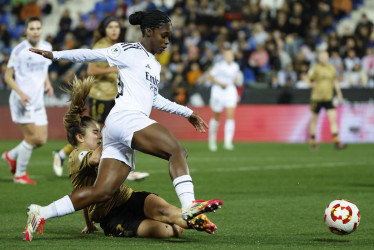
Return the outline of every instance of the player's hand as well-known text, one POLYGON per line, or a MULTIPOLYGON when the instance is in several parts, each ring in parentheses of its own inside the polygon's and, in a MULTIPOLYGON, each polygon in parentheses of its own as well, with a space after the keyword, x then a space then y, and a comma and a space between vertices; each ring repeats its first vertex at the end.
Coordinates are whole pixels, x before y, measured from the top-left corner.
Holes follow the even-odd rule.
POLYGON ((339 104, 343 104, 343 97, 342 96, 338 96, 338 102, 339 104))
POLYGON ((53 59, 53 55, 51 51, 39 50, 40 49, 29 48, 30 51, 43 56, 44 57, 49 59, 53 59))
POLYGON ((98 230, 97 226, 93 223, 89 226, 86 226, 82 231, 81 233, 84 234, 94 233, 95 231, 99 231, 98 230))
POLYGON ((198 115, 194 112, 193 112, 191 116, 188 119, 189 122, 194 126, 195 130, 199 130, 201 133, 205 133, 206 132, 204 128, 209 128, 205 121, 198 115))
POLYGON ((23 107, 27 107, 26 106, 29 102, 31 98, 27 95, 25 93, 21 93, 20 95, 21 99, 21 105, 22 103, 23 107))

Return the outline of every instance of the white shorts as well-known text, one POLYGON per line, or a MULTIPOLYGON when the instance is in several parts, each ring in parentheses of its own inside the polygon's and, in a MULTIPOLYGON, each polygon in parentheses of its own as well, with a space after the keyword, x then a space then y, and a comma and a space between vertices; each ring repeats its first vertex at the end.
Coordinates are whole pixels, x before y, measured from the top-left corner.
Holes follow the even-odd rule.
POLYGON ((48 124, 47 116, 45 107, 44 106, 37 108, 32 107, 34 106, 30 106, 24 107, 14 92, 12 91, 9 98, 9 104, 11 113, 11 117, 13 122, 19 124, 28 124, 33 123, 37 126, 43 126, 48 124))
POLYGON ((144 114, 138 111, 121 111, 121 112, 109 114, 105 121, 105 125, 102 131, 103 141, 103 149, 101 158, 108 158, 115 159, 121 161, 130 166, 132 172, 135 170, 135 160, 137 151, 131 148, 132 139, 134 133, 147 127, 155 123, 157 123, 144 114))
POLYGON ((210 106, 212 110, 216 113, 220 113, 222 112, 224 108, 235 108, 237 105, 238 99, 238 95, 237 91, 235 87, 228 87, 224 89, 218 86, 213 86, 212 88, 210 100, 210 106))

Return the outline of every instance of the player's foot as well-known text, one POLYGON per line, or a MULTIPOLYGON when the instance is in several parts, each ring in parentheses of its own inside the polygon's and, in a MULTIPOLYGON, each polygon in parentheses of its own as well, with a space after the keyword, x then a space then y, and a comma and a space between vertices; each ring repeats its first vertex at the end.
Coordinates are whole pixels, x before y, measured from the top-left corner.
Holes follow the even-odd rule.
POLYGON ((53 156, 53 169, 56 175, 58 176, 62 176, 63 172, 63 165, 64 159, 61 158, 59 154, 59 150, 57 150, 52 152, 53 156))
POLYGON ((234 150, 234 147, 232 143, 224 143, 224 146, 223 146, 225 150, 231 151, 234 150))
POLYGON ((216 199, 212 200, 208 200, 208 201, 203 200, 199 200, 195 201, 188 207, 182 210, 182 218, 187 221, 200 214, 207 212, 211 212, 221 207, 222 203, 222 200, 216 199))
POLYGON ((311 144, 311 150, 314 151, 318 151, 318 148, 316 144, 311 144))
POLYGON ((210 234, 214 234, 217 228, 217 226, 209 220, 207 216, 203 214, 199 214, 199 215, 191 219, 187 222, 189 227, 194 229, 198 231, 204 231, 210 234))
POLYGON ((143 172, 133 172, 129 174, 126 180, 129 181, 139 181, 143 180, 149 176, 149 173, 143 172))
POLYGON ((209 142, 208 146, 210 151, 215 152, 217 151, 217 144, 213 142, 209 142))
POLYGON ((38 205, 33 204, 28 207, 29 211, 27 213, 28 217, 24 233, 25 236, 24 240, 27 241, 31 241, 34 233, 38 233, 38 232, 43 235, 43 227, 45 223, 44 217, 43 219, 40 214, 40 208, 42 208, 38 205))
POLYGON ((334 144, 335 149, 339 150, 344 149, 347 147, 347 144, 344 144, 340 142, 334 144))
POLYGON ((4 161, 8 164, 10 172, 14 175, 16 170, 16 160, 11 159, 8 155, 8 152, 4 152, 1 157, 3 160, 4 161))
POLYGON ((14 178, 14 182, 16 183, 23 184, 36 184, 36 182, 35 181, 30 179, 28 176, 27 172, 25 175, 18 177, 15 176, 14 178))

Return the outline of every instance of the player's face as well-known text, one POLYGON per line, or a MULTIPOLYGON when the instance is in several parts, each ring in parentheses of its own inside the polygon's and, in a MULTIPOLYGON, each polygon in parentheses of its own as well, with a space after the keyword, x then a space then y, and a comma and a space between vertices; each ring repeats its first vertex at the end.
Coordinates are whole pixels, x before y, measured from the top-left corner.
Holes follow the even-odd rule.
POLYGON ((172 34, 172 27, 170 23, 166 23, 161 26, 161 27, 154 30, 153 30, 151 38, 152 39, 151 44, 151 53, 155 54, 159 54, 163 52, 167 47, 168 43, 169 45, 169 40, 172 34))
POLYGON ((98 123, 96 122, 91 122, 89 126, 86 129, 86 134, 83 136, 81 145, 85 148, 92 150, 93 150, 100 146, 100 145, 102 141, 102 136, 100 131, 100 127, 98 123))
POLYGON ((232 51, 228 50, 224 52, 224 58, 228 64, 229 63, 230 63, 234 61, 234 55, 232 51))
POLYGON ((326 52, 320 52, 318 56, 318 58, 320 62, 320 63, 325 64, 327 64, 329 59, 328 53, 326 52))
POLYGON ((33 21, 27 24, 29 25, 25 28, 26 37, 29 42, 33 45, 35 45, 39 42, 42 31, 41 22, 39 21, 33 21))
POLYGON ((120 27, 118 22, 117 21, 113 21, 109 23, 105 30, 106 34, 107 37, 112 41, 117 41, 119 37, 120 33, 120 27))

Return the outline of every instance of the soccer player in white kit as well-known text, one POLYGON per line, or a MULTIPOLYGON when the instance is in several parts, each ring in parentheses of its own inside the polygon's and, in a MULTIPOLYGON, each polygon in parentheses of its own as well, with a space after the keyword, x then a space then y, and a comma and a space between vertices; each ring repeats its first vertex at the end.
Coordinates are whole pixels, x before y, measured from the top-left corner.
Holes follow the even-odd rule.
POLYGON ((18 45, 12 50, 5 74, 5 81, 12 89, 9 99, 10 110, 12 119, 14 123, 18 124, 24 137, 23 141, 14 148, 2 154, 2 159, 8 163, 10 171, 14 176, 14 182, 24 184, 35 184, 36 182, 30 179, 26 171, 33 149, 42 146, 46 142, 48 133, 47 128, 47 117, 44 102, 44 93, 47 92, 49 97, 53 95, 53 88, 48 76, 48 68, 51 63, 50 60, 41 57, 29 51, 29 47, 49 51, 53 50, 51 44, 45 41, 40 39, 42 28, 41 22, 39 18, 28 18, 25 23, 25 29, 26 39, 18 45))
POLYGON ((168 129, 148 117, 152 108, 158 109, 183 116, 200 132, 205 132, 204 126, 208 127, 206 123, 195 113, 190 109, 167 100, 158 94, 161 66, 153 54, 163 52, 169 43, 169 39, 172 34, 172 28, 170 19, 164 12, 157 10, 151 10, 146 12, 140 11, 130 15, 129 20, 132 25, 140 25, 143 37, 143 41, 136 43, 119 43, 104 49, 81 49, 68 51, 52 52, 33 49, 30 50, 50 59, 59 60, 67 60, 75 62, 106 62, 111 66, 117 66, 119 72, 118 81, 118 93, 115 104, 107 118, 102 132, 103 136, 103 149, 98 174, 95 185, 78 189, 45 207, 35 205, 29 206, 29 215, 25 230, 25 240, 31 240, 34 232, 40 229, 46 219, 70 214, 91 204, 108 200, 126 179, 130 171, 135 168, 135 158, 137 150, 165 159, 169 161, 169 172, 176 192, 181 203, 185 220, 202 213, 215 210, 222 204, 222 200, 196 201, 195 198, 193 184, 186 161, 187 151, 168 129))
POLYGON ((213 111, 213 116, 210 121, 209 126, 209 149, 212 151, 217 151, 216 137, 220 118, 223 109, 226 109, 226 119, 224 131, 224 149, 233 151, 234 147, 232 143, 235 129, 234 113, 238 102, 238 93, 236 87, 242 84, 239 80, 238 76, 240 73, 239 65, 234 60, 234 55, 232 51, 226 48, 223 52, 223 58, 225 59, 214 64, 209 76, 209 79, 213 85, 211 89, 210 106, 213 111))

